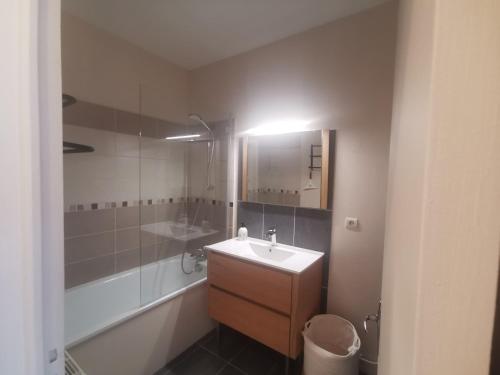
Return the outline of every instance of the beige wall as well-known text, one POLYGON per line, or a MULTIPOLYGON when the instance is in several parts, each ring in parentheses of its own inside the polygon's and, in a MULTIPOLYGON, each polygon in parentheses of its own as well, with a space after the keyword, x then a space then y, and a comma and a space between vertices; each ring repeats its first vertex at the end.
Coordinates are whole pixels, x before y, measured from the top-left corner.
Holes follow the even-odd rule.
POLYGON ((99 30, 76 17, 62 13, 62 60, 63 92, 74 96, 78 99, 136 113, 141 112, 154 117, 185 123, 187 114, 188 96, 188 72, 123 40, 103 31, 99 30))
POLYGON ((396 4, 392 2, 386 4, 232 58, 195 70, 191 72, 191 110, 211 120, 234 115, 238 131, 266 122, 287 118, 313 120, 311 127, 337 129, 337 153, 334 200, 333 249, 330 271, 328 310, 346 317, 355 323, 363 339, 363 353, 372 359, 376 358, 376 335, 374 326, 368 338, 362 332, 362 321, 365 314, 376 311, 381 285, 385 198, 389 143, 396 30, 396 4), (354 232, 346 231, 342 225, 346 215, 360 218, 361 230, 354 232))
POLYGON ((459 0, 450 2, 407 0, 401 6, 394 108, 392 131, 384 264, 380 373, 386 375, 431 375, 435 374, 488 375, 499 257, 500 201, 500 47, 500 4, 496 1, 477 1, 459 0))

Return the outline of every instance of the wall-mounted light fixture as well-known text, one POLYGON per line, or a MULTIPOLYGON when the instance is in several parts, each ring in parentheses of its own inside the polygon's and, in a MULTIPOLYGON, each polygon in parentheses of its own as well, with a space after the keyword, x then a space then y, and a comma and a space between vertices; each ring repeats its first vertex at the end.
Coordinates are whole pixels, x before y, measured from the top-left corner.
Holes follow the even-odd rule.
POLYGON ((196 138, 200 137, 200 134, 191 134, 190 135, 186 135, 172 136, 164 138, 167 140, 187 139, 188 138, 196 138))
POLYGON ((267 135, 282 134, 298 132, 312 130, 307 128, 311 121, 293 119, 289 119, 266 123, 256 127, 249 129, 244 134, 256 136, 267 135))

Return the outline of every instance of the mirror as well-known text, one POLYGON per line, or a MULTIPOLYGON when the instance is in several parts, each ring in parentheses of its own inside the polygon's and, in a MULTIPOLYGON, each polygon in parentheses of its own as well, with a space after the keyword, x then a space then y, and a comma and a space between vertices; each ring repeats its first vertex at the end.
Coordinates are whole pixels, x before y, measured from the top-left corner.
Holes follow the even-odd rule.
POLYGON ((333 184, 333 166, 335 131, 325 130, 315 130, 282 134, 243 137, 240 143, 240 187, 240 199, 244 201, 300 207, 321 208, 331 208, 331 191, 333 184))

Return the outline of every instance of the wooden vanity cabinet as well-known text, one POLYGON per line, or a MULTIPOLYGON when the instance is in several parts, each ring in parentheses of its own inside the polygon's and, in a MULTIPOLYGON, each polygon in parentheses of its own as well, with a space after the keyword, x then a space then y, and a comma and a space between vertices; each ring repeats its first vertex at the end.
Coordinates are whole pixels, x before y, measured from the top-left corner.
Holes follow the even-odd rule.
POLYGON ((302 331, 306 321, 319 312, 322 274, 322 257, 299 274, 280 270, 256 263, 243 260, 209 250, 208 259, 208 281, 209 285, 208 304, 209 314, 211 318, 232 328, 295 360, 301 352, 303 347, 302 331))

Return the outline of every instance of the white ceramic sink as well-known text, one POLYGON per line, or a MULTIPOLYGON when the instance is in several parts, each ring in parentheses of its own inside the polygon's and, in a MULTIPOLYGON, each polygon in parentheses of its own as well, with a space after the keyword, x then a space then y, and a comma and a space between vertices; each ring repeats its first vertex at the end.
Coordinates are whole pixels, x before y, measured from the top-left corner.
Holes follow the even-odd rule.
POLYGON ((253 242, 249 242, 250 248, 254 252, 256 256, 266 259, 273 260, 279 262, 283 261, 294 255, 294 253, 290 251, 282 249, 282 248, 275 246, 274 247, 269 244, 262 244, 253 242))
POLYGON ((266 265, 272 267, 295 273, 300 273, 322 257, 323 253, 315 251, 282 244, 278 244, 275 246, 271 246, 270 242, 252 238, 245 241, 240 241, 236 238, 235 238, 204 247, 209 251, 213 251, 236 257, 245 260, 266 265))

